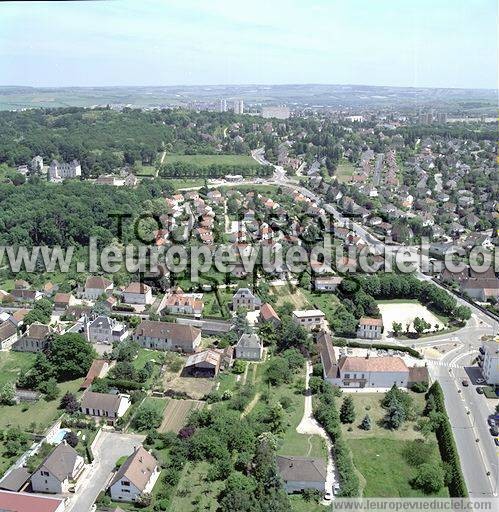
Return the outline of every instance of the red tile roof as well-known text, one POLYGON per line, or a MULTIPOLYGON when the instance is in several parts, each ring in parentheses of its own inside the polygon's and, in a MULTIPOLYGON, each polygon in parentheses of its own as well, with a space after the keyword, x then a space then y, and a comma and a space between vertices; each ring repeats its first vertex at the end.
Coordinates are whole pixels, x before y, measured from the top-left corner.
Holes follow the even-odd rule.
POLYGON ((56 512, 64 510, 62 499, 31 494, 5 491, 0 491, 0 510, 3 510, 15 512, 56 512))

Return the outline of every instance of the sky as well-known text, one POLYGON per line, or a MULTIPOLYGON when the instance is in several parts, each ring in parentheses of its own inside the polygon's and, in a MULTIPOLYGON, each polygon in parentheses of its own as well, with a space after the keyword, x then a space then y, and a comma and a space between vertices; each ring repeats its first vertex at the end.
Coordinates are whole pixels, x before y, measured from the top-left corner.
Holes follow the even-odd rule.
POLYGON ((64 2, 0 2, 0 85, 67 86, 257 84, 321 83, 429 87, 498 88, 498 0, 140 0, 103 0, 64 2))

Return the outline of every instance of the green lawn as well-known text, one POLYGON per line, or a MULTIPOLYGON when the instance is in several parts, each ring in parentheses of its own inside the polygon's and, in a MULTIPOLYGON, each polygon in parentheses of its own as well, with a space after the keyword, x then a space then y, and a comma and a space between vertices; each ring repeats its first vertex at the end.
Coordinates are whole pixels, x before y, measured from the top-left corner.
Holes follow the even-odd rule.
POLYGON ((186 188, 203 187, 205 183, 205 179, 176 179, 172 178, 170 179, 166 179, 169 184, 173 186, 174 190, 177 190, 186 188))
POLYGON ((141 165, 137 166, 134 166, 133 173, 137 176, 149 177, 153 177, 155 176, 157 171, 155 167, 150 165, 141 165))
POLYGON ((12 406, 0 406, 0 430, 15 426, 19 426, 22 430, 31 431, 33 426, 36 433, 41 433, 53 423, 63 413, 58 408, 60 402, 60 398, 68 391, 72 393, 77 393, 82 382, 82 379, 66 382, 59 384, 60 394, 58 398, 52 401, 48 402, 42 399, 32 404, 24 403, 12 406))
POLYGON ((1 387, 8 382, 14 383, 21 371, 27 371, 34 363, 36 355, 32 353, 28 353, 8 351, 9 352, 0 352, 0 387, 1 387))
POLYGON ((304 396, 300 394, 295 393, 286 386, 282 387, 272 391, 272 395, 278 400, 283 396, 288 396, 292 401, 292 406, 286 411, 286 419, 287 427, 283 437, 282 444, 279 449, 278 454, 284 455, 321 458, 326 459, 327 453, 325 442, 320 436, 299 434, 296 429, 303 416, 304 410, 304 396))
POLYGON ((291 504, 291 508, 292 512, 325 512, 331 509, 319 504, 313 501, 305 501, 299 493, 295 495, 290 495, 289 498, 291 504))
MULTIPOLYGON (((403 454, 404 449, 409 442, 398 439, 378 438, 371 437, 364 439, 352 439, 348 441, 352 451, 355 465, 366 480, 366 485, 363 492, 364 497, 418 497, 427 496, 419 490, 412 488, 409 482, 413 478, 415 471, 406 461, 403 454)), ((438 450, 435 444, 434 461, 435 465, 441 461, 438 450)), ((443 488, 437 495, 441 497, 449 496, 447 488, 443 488)))
POLYGON ((308 290, 302 289, 301 291, 313 308, 321 310, 325 314, 328 321, 331 319, 340 304, 338 297, 332 293, 320 293, 312 292, 308 290))
POLYGON ((255 166, 259 164, 250 156, 246 155, 210 155, 202 154, 192 155, 170 154, 165 156, 163 161, 163 165, 171 163, 180 162, 196 165, 202 167, 208 166, 214 164, 232 166, 255 166))
POLYGON ((355 169, 352 163, 345 159, 342 159, 339 163, 337 168, 335 172, 335 175, 340 183, 348 182, 354 173, 355 169))

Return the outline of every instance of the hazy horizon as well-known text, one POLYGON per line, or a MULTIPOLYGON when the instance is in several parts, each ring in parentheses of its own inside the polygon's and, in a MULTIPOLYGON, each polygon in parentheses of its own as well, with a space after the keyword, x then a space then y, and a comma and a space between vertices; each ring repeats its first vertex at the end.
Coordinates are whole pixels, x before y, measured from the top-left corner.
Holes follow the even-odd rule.
POLYGON ((441 89, 474 89, 497 90, 497 2, 493 0, 422 0, 416 4, 404 5, 388 0, 317 0, 310 2, 299 0, 277 0, 273 3, 257 0, 250 2, 218 0, 208 3, 197 0, 146 0, 139 2, 128 0, 106 0, 97 2, 0 2, 0 18, 3 30, 0 36, 0 64, 2 85, 42 87, 144 87, 277 84, 360 85, 441 89))

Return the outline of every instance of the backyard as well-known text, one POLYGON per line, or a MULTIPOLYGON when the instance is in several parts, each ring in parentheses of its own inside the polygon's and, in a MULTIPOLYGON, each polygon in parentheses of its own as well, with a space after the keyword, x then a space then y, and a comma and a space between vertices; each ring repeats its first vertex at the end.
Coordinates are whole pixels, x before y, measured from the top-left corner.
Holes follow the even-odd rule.
POLYGON ((34 363, 36 356, 35 354, 26 352, 2 351, 0 354, 0 388, 9 382, 14 383, 22 371, 27 371, 34 363))

